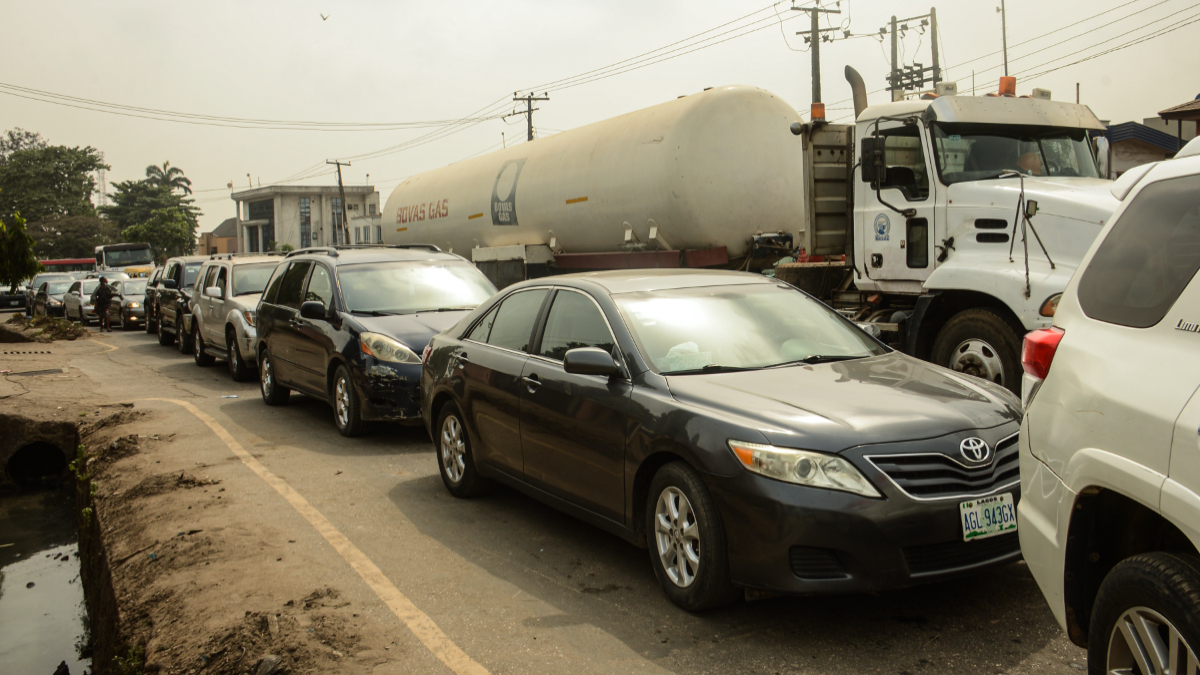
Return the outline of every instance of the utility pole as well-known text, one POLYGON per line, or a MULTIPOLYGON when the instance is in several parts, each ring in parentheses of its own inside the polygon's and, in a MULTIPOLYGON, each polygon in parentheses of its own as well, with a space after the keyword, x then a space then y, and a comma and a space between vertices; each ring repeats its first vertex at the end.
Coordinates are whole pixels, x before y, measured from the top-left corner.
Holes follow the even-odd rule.
POLYGON ((527 140, 530 141, 534 140, 532 120, 532 112, 539 109, 532 107, 532 103, 536 101, 549 101, 548 94, 544 93, 542 97, 537 97, 532 93, 524 97, 518 97, 515 91, 513 101, 525 101, 527 109, 524 113, 515 113, 504 117, 509 117, 518 114, 525 114, 527 117, 527 123, 528 127, 527 140))
POLYGON ((1006 13, 1005 0, 1001 0, 1001 6, 996 9, 997 12, 1001 14, 1002 22, 1002 38, 1003 48, 1004 74, 1007 78, 1009 74, 1008 68, 1007 49, 1006 26, 1006 13))
POLYGON ((903 92, 899 87, 898 48, 898 21, 894 14, 891 18, 890 32, 891 38, 891 76, 890 80, 893 87, 892 96, 892 101, 903 100, 903 92))
POLYGON ((921 91, 926 84, 936 89, 937 84, 942 81, 937 27, 936 8, 931 8, 929 14, 902 19, 892 15, 889 26, 880 27, 879 31, 882 36, 891 31, 891 56, 890 73, 886 78, 893 101, 903 100, 906 91, 921 91), (930 29, 932 66, 924 67, 922 63, 915 63, 910 67, 899 64, 899 41, 902 33, 909 29, 909 22, 921 21, 914 29, 924 34, 926 27, 930 29))
POLYGON ((98 176, 100 185, 99 200, 99 206, 103 207, 107 205, 106 182, 106 172, 103 167, 105 156, 103 152, 100 152, 100 159, 101 167, 98 172, 98 176))
POLYGON ((352 166, 349 162, 344 163, 337 160, 331 161, 327 160, 326 164, 337 165, 338 183, 341 200, 341 220, 342 232, 341 236, 343 243, 349 243, 348 230, 348 224, 346 216, 346 200, 341 170, 341 166, 352 166))
POLYGON ((1080 83, 1076 82, 1076 103, 1079 104, 1080 102, 1080 83))
MULTIPOLYGON (((822 33, 838 30, 834 28, 819 29, 819 13, 840 14, 840 10, 830 10, 817 7, 803 8, 793 6, 791 10, 809 12, 811 17, 811 26, 807 40, 811 43, 812 91, 812 103, 822 102, 820 71, 820 44, 822 33)), ((803 35, 803 32, 797 32, 797 35, 803 35)))

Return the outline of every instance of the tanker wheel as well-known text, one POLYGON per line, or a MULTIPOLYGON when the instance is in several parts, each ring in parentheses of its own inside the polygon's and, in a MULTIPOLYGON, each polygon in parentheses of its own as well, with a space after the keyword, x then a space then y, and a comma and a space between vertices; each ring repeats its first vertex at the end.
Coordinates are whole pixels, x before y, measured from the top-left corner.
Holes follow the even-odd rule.
POLYGON ((986 309, 970 309, 958 313, 943 326, 933 345, 932 360, 935 364, 960 372, 989 380, 1019 394, 1021 387, 1021 338, 1009 323, 993 311, 986 309))

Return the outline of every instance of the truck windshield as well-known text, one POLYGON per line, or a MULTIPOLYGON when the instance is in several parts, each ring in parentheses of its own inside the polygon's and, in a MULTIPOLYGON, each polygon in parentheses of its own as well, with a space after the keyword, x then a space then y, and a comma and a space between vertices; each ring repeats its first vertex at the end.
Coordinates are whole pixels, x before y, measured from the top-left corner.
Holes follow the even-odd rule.
POLYGON ((152 251, 148 248, 143 249, 123 250, 108 250, 104 251, 105 264, 109 267, 121 267, 135 265, 144 265, 153 263, 152 251))
POLYGON ((1099 173, 1085 129, 981 124, 933 123, 932 127, 939 174, 945 184, 996 178, 1005 170, 1015 170, 1027 175, 1099 178, 1099 173))

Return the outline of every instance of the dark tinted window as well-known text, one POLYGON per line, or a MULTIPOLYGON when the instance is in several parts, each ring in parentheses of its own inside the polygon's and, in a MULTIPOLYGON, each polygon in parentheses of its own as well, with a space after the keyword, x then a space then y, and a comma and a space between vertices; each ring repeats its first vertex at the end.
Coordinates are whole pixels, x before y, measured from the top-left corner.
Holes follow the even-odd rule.
POLYGON ((1100 245, 1080 280, 1078 291, 1079 302, 1084 312, 1093 319, 1131 327, 1144 328, 1157 324, 1166 314, 1200 267, 1200 176, 1189 176, 1155 183, 1144 188, 1134 199, 1100 245))
POLYGON ((331 306, 333 295, 333 287, 331 277, 329 273, 323 265, 318 264, 314 264, 312 273, 305 296, 305 301, 317 301, 323 303, 327 309, 331 306))
POLYGON ((310 266, 310 262, 294 262, 283 276, 275 303, 298 309, 302 302, 305 278, 310 266))
POLYGON ((496 346, 521 351, 528 351, 531 334, 541 306, 548 291, 543 288, 529 291, 518 292, 505 299, 498 310, 486 343, 496 346))
MULTIPOLYGON (((286 263, 277 266, 274 271, 262 299, 262 302, 275 303, 277 296, 284 274, 284 272, 287 267, 286 263)), ((235 275, 235 287, 237 284, 237 279, 235 275)))
POLYGON ((206 289, 215 285, 215 281, 217 269, 218 267, 214 266, 207 269, 206 273, 203 275, 204 281, 202 285, 202 289, 206 289))
POLYGON ((221 267, 217 273, 216 278, 212 283, 221 290, 222 297, 224 297, 227 284, 227 268, 221 267))
POLYGON ((566 291, 559 291, 556 295, 547 317, 545 330, 541 341, 540 356, 562 361, 568 350, 585 347, 595 347, 611 352, 614 346, 614 340, 606 322, 599 309, 590 298, 578 292, 566 291))
POLYGON ((497 311, 494 307, 471 331, 465 338, 466 339, 486 343, 489 336, 490 330, 496 316, 497 311))

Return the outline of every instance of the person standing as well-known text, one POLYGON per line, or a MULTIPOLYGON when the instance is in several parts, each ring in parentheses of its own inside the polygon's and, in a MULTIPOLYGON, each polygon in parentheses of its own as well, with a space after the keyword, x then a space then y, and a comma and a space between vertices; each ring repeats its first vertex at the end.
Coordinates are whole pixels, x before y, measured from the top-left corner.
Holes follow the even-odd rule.
POLYGON ((109 307, 114 294, 113 289, 108 283, 106 277, 101 277, 97 288, 94 294, 94 310, 99 319, 100 325, 99 331, 106 330, 111 333, 112 331, 109 313, 109 307))

